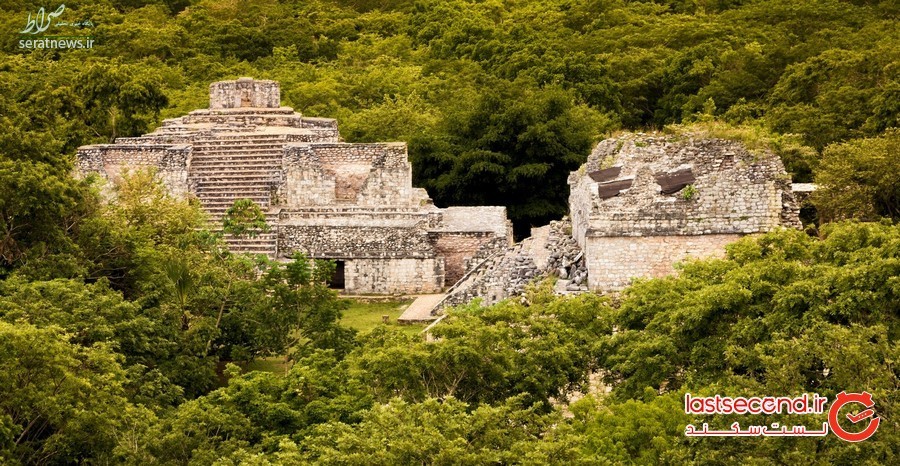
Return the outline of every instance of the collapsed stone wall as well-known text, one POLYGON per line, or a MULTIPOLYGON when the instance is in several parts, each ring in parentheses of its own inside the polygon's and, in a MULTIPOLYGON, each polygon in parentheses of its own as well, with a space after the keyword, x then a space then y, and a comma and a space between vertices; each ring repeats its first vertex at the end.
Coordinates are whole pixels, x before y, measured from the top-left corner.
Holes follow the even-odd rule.
POLYGON ((571 235, 571 222, 565 217, 559 221, 553 221, 548 226, 533 230, 532 236, 514 245, 494 243, 483 249, 480 256, 474 256, 467 274, 450 289, 447 296, 431 311, 436 314, 446 308, 466 303, 476 298, 481 298, 484 305, 490 305, 507 298, 522 295, 529 284, 550 276, 559 277, 556 291, 561 294, 576 291, 587 291, 587 271, 583 253, 571 235))
POLYGON ((472 270, 448 292, 447 296, 432 310, 432 314, 436 314, 446 308, 467 303, 476 298, 480 298, 483 305, 491 305, 509 297, 522 294, 526 286, 540 273, 533 258, 523 252, 522 242, 515 245, 507 247, 481 262, 476 268, 472 270))
POLYGON ((587 265, 583 251, 571 234, 573 229, 571 220, 568 216, 558 221, 550 221, 548 240, 545 246, 549 253, 547 263, 542 271, 544 276, 555 275, 558 279, 556 289, 559 293, 587 291, 589 278, 587 265))

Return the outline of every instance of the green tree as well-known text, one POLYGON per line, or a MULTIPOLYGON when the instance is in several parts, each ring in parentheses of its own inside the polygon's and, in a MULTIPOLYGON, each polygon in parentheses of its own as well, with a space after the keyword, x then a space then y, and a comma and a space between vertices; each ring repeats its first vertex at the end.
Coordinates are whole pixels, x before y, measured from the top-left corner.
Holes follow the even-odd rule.
POLYGON ((154 421, 153 413, 130 404, 125 395, 125 374, 109 344, 99 343, 88 347, 68 342, 69 338, 59 327, 37 328, 23 321, 15 324, 0 321, 0 389, 4 395, 0 403, 0 457, 6 464, 45 464, 84 461, 113 462, 114 451, 131 437, 132 432, 139 432, 154 421))
POLYGON ((234 235, 240 237, 256 237, 260 232, 264 232, 269 230, 265 215, 257 204, 250 199, 237 199, 226 211, 222 221, 224 233, 234 235))
POLYGON ((566 180, 569 173, 585 161, 590 149, 593 121, 583 108, 573 105, 571 95, 559 89, 530 90, 519 84, 497 83, 499 89, 485 94, 469 109, 450 116, 447 125, 448 137, 443 140, 432 141, 420 146, 411 154, 416 182, 426 187, 439 205, 505 205, 519 236, 524 236, 530 227, 542 224, 565 213, 567 202, 566 180))
POLYGON ((360 376, 371 389, 379 401, 385 402, 396 396, 415 401, 452 396, 462 401, 476 403, 495 403, 521 394, 526 405, 548 403, 549 398, 563 398, 572 390, 581 387, 593 367, 591 353, 595 340, 609 330, 606 321, 597 317, 608 311, 607 302, 594 295, 586 295, 570 300, 554 300, 549 282, 532 291, 528 298, 531 306, 509 301, 487 308, 475 304, 453 311, 432 330, 432 343, 384 329, 375 330, 363 337, 362 344, 348 356, 349 363, 360 370, 360 376))
POLYGON ((863 139, 827 146, 815 178, 818 188, 811 197, 822 221, 831 221, 855 218, 865 220, 874 220, 880 217, 900 218, 900 165, 897 160, 897 155, 900 151, 900 129, 890 129, 881 137, 863 139))
POLYGON ((157 122, 160 110, 168 104, 168 100, 159 85, 160 77, 149 67, 113 63, 94 62, 81 71, 75 79, 77 92, 83 103, 81 118, 96 138, 105 138, 108 143, 120 136, 137 136, 149 131, 151 125, 157 122))

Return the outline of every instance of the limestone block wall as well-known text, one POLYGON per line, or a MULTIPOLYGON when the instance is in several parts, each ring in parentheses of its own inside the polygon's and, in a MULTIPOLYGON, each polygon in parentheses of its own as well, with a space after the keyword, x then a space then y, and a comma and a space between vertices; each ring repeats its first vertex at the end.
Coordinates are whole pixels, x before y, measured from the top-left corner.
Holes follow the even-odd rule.
POLYGON ((332 205, 336 203, 336 181, 328 176, 322 168, 314 166, 307 166, 289 165, 284 167, 284 184, 280 187, 279 194, 280 200, 279 204, 290 207, 304 207, 332 205))
POLYGON ((368 294, 407 293, 411 294, 420 293, 436 293, 441 291, 444 281, 443 258, 409 258, 393 259, 371 258, 356 258, 345 261, 345 291, 349 293, 368 294))
POLYGON ((278 250, 286 256, 297 250, 315 258, 419 258, 433 258, 435 254, 426 234, 423 230, 416 228, 362 226, 348 226, 342 227, 323 224, 297 225, 283 224, 278 228, 278 250))
POLYGON ((280 86, 276 81, 266 80, 255 80, 251 78, 241 78, 235 81, 224 81, 212 83, 210 87, 210 109, 249 107, 280 107, 280 86))
POLYGON ((207 109, 195 110, 171 123, 162 127, 168 132, 179 132, 179 124, 184 129, 191 127, 214 127, 226 128, 230 131, 241 131, 248 132, 255 131, 259 128, 287 128, 307 130, 311 142, 337 142, 339 138, 336 120, 320 118, 312 119, 303 116, 288 107, 281 107, 276 109, 243 108, 233 109, 207 109))
POLYGON ((339 142, 340 138, 337 122, 335 119, 327 118, 303 117, 300 121, 300 127, 306 129, 311 129, 316 136, 316 139, 308 142, 339 142))
POLYGON ((596 184, 582 174, 574 173, 569 176, 570 194, 569 201, 572 235, 582 249, 586 246, 586 234, 590 229, 590 222, 592 210, 598 203, 596 184))
POLYGON ((360 206, 412 206, 428 204, 428 197, 422 198, 423 192, 412 188, 411 167, 408 163, 405 144, 379 143, 375 144, 321 143, 307 144, 287 144, 284 150, 285 190, 285 202, 288 207, 321 206, 335 204, 350 204, 360 206))
POLYGON ((404 209, 373 208, 353 206, 328 206, 326 207, 310 208, 299 210, 282 210, 279 215, 279 220, 285 224, 302 225, 320 225, 342 227, 357 227, 361 226, 403 228, 419 228, 425 230, 434 228, 440 224, 441 211, 437 209, 427 210, 414 209, 410 208, 404 209))
POLYGON ((738 142, 693 135, 627 134, 599 142, 584 166, 569 176, 572 235, 584 251, 590 289, 621 290, 635 277, 659 277, 674 273, 673 264, 690 257, 700 258, 724 254, 724 246, 747 234, 765 232, 780 227, 799 227, 799 206, 792 193, 790 179, 778 157, 769 151, 751 151, 738 142))
POLYGON ((191 145, 171 145, 149 144, 138 145, 130 144, 105 144, 99 145, 84 146, 78 149, 77 158, 77 170, 82 173, 97 173, 105 178, 115 182, 121 179, 122 175, 138 168, 151 167, 155 169, 158 176, 173 195, 182 196, 189 192, 188 179, 188 168, 191 151, 191 145))
POLYGON ((629 285, 635 277, 656 278, 674 274, 674 264, 689 258, 723 257, 725 252, 725 245, 738 240, 743 235, 735 234, 716 234, 714 235, 679 236, 620 237, 588 237, 585 259, 588 271, 588 284, 591 289, 620 290, 629 285))
POLYGON ((506 208, 502 206, 468 206, 454 207, 441 208, 442 217, 440 229, 444 231, 480 231, 491 232, 498 236, 505 236, 512 240, 512 227, 506 216, 506 208))

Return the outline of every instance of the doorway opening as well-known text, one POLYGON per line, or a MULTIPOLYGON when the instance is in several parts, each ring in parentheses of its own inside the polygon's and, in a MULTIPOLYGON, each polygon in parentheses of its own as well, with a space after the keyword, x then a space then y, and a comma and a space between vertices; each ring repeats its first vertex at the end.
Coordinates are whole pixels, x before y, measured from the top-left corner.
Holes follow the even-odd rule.
POLYGON ((338 289, 342 290, 345 289, 345 261, 341 260, 335 260, 335 269, 330 281, 329 282, 329 287, 333 289, 338 289))

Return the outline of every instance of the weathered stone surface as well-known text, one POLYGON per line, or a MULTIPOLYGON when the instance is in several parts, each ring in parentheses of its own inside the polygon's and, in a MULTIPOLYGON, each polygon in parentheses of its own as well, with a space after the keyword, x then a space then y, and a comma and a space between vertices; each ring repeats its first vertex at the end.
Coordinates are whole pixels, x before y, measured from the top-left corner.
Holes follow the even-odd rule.
POLYGON ((241 78, 235 81, 226 81, 211 83, 210 88, 210 109, 250 107, 269 108, 277 108, 280 104, 280 87, 277 82, 268 80, 255 80, 251 78, 241 78))
POLYGON ((707 257, 722 254, 724 245, 748 234, 765 232, 780 227, 799 227, 799 208, 792 192, 790 180, 777 156, 771 153, 752 153, 737 142, 688 136, 640 135, 628 134, 599 143, 584 166, 569 176, 572 235, 585 252, 588 284, 592 289, 615 290, 627 286, 633 277, 655 277, 673 273, 673 263, 691 257, 707 257), (608 164, 621 168, 617 179, 600 184, 590 175, 608 164), (629 178, 633 180, 629 188, 611 196, 603 194, 604 186, 629 178), (684 191, 689 184, 692 191, 684 191))

